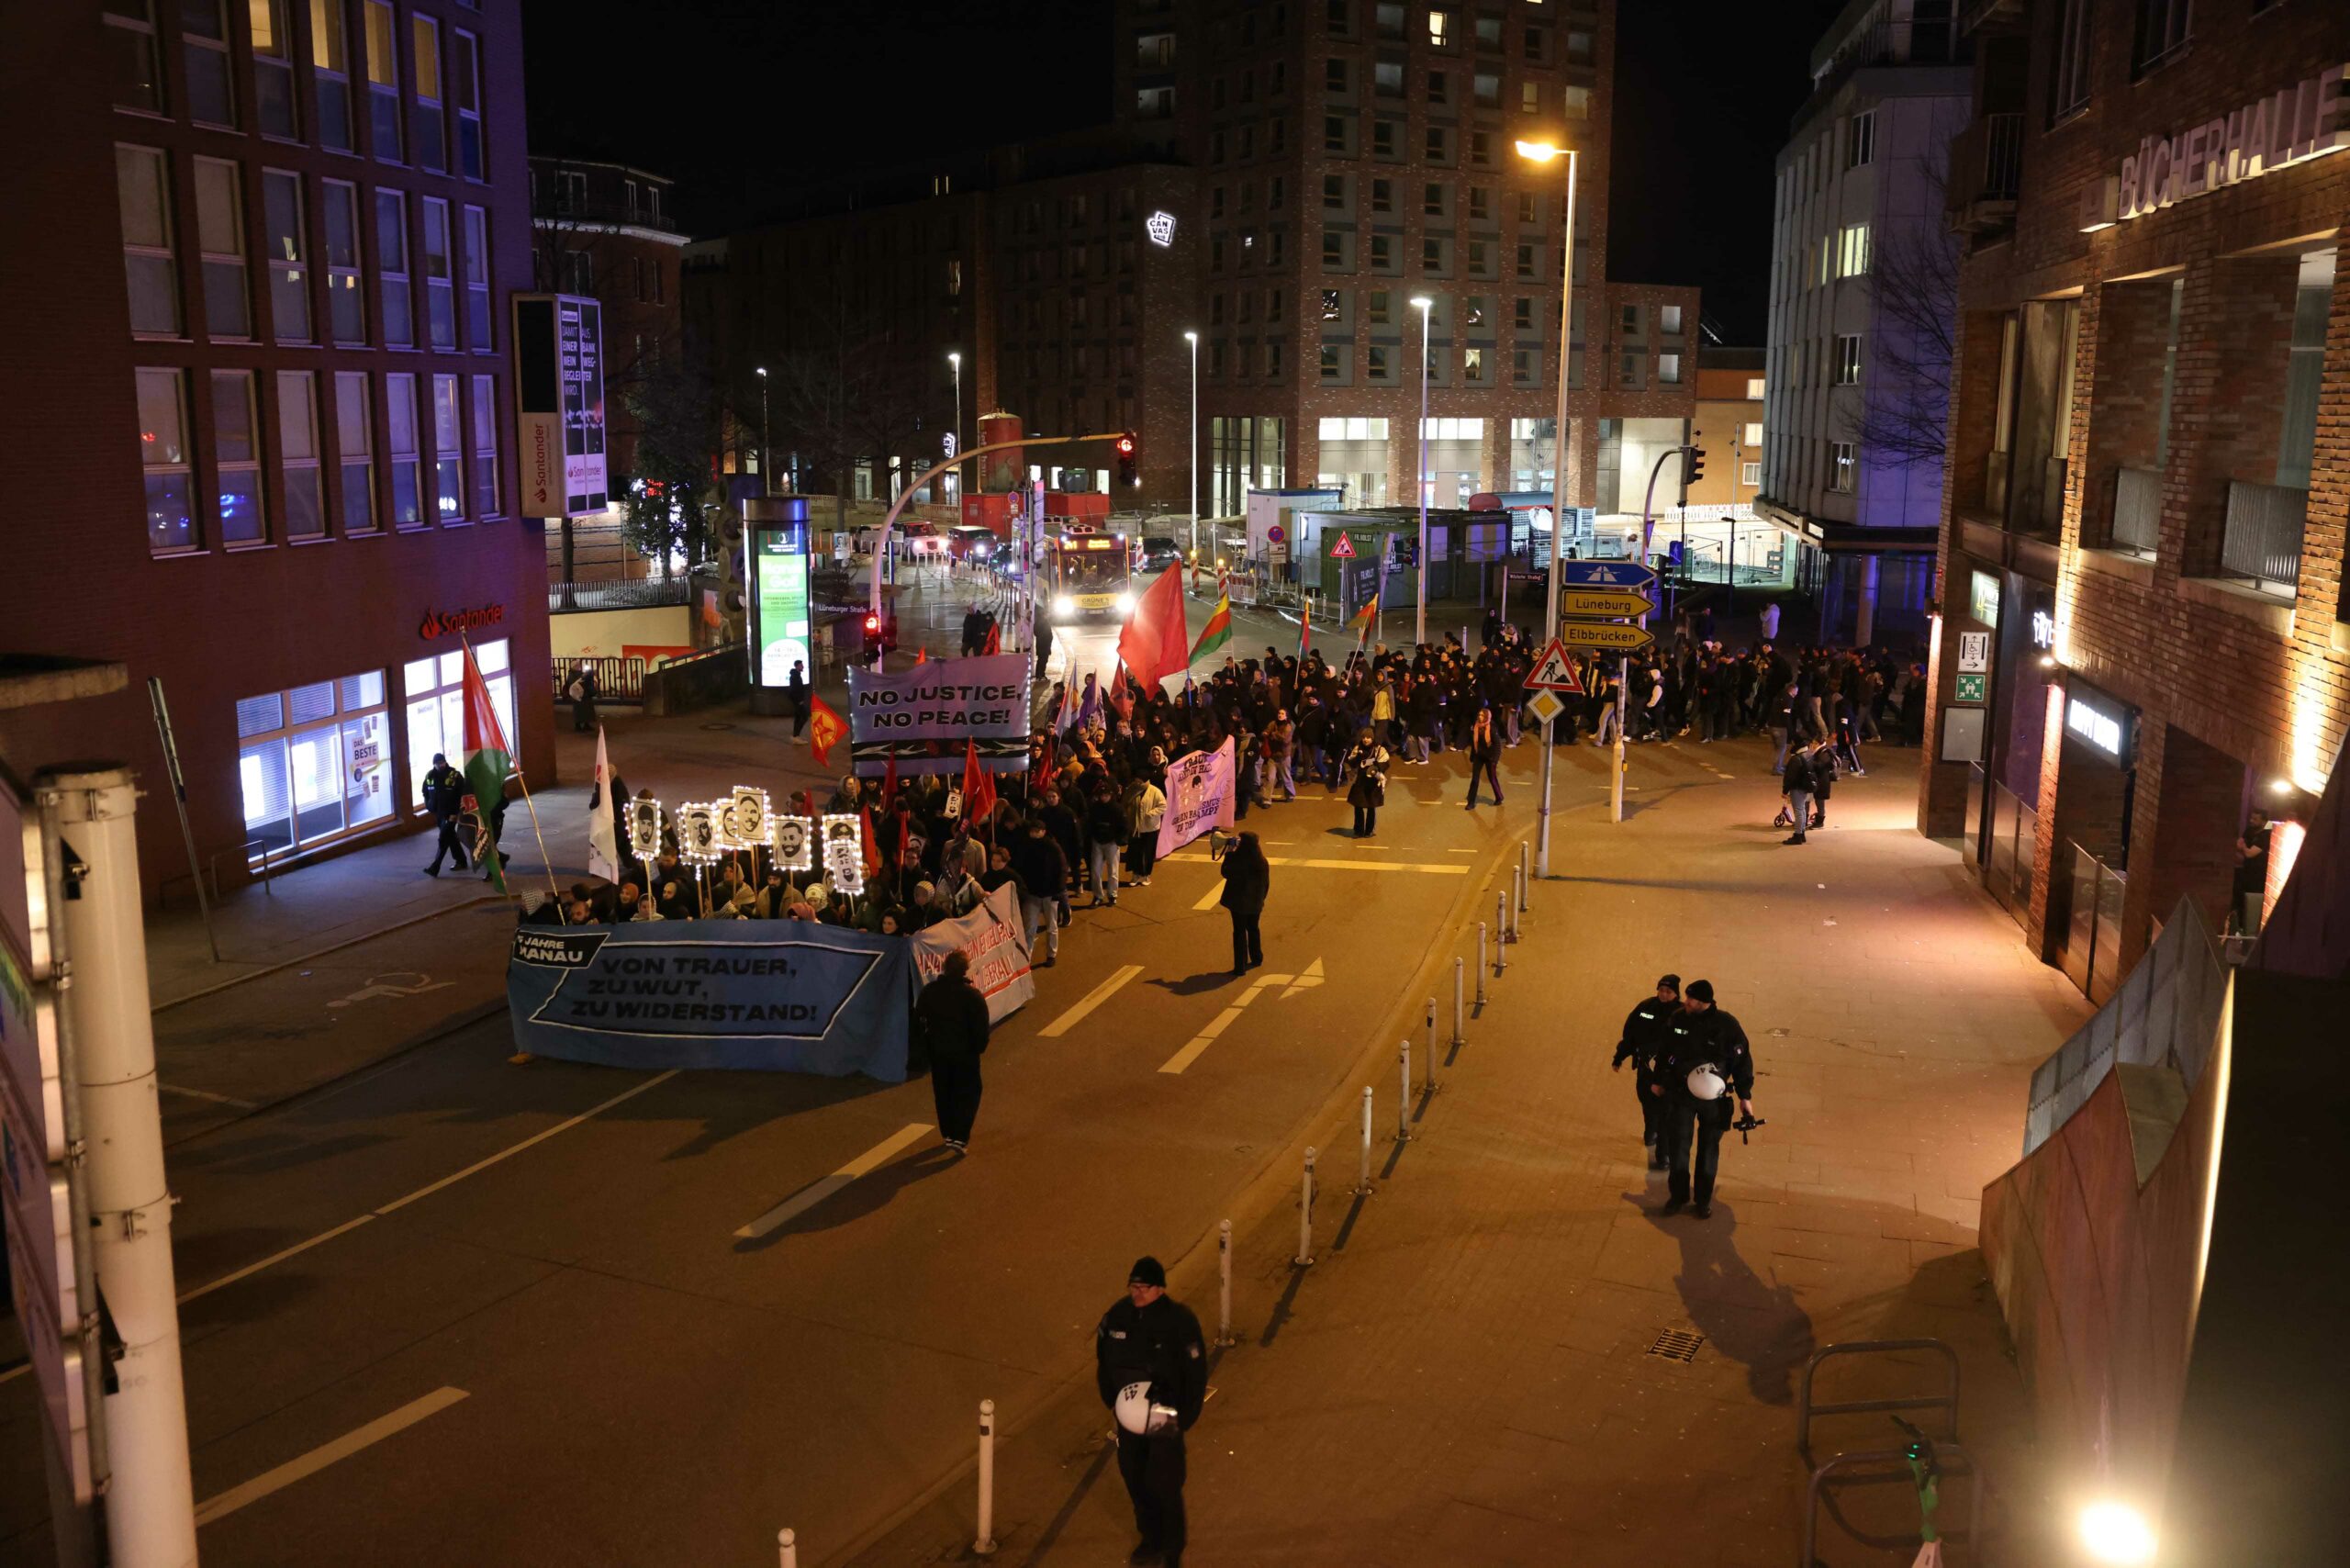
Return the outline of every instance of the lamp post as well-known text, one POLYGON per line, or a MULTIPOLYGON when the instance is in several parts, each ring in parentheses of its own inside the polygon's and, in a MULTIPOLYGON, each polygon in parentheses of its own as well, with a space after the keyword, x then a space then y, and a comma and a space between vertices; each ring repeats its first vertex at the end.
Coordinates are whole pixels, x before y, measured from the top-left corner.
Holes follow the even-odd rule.
POLYGON ((1433 301, 1429 296, 1415 296, 1408 302, 1421 312, 1423 327, 1423 360, 1420 405, 1417 484, 1418 517, 1415 647, 1427 644, 1427 556, 1429 542, 1427 520, 1428 386, 1430 378, 1429 346, 1430 318, 1433 301))
POLYGON ((1198 528, 1198 358, 1199 335, 1196 330, 1187 330, 1182 334, 1189 346, 1191 364, 1190 448, 1190 506, 1192 562, 1196 565, 1199 547, 1198 528))
MULTIPOLYGON (((1562 281, 1554 434, 1554 486, 1552 526, 1546 585, 1545 645, 1557 637, 1562 533, 1567 502, 1568 396, 1572 346, 1572 314, 1573 229, 1578 165, 1576 151, 1555 142, 1516 140, 1516 151, 1536 163, 1546 163, 1563 156, 1567 164, 1563 221, 1562 281)), ((1550 876, 1555 739, 1547 724, 1542 736, 1541 792, 1539 819, 1537 875, 1550 876)))
POLYGON ((770 454, 768 448, 768 372, 765 366, 755 367, 761 396, 761 425, 760 457, 763 497, 772 495, 770 454))
MULTIPOLYGON (((950 352, 947 355, 950 364, 954 386, 954 409, 953 441, 958 460, 963 444, 960 431, 961 409, 959 370, 961 356, 959 352, 950 352)), ((963 492, 961 466, 959 460, 953 475, 957 503, 959 507, 963 492)))

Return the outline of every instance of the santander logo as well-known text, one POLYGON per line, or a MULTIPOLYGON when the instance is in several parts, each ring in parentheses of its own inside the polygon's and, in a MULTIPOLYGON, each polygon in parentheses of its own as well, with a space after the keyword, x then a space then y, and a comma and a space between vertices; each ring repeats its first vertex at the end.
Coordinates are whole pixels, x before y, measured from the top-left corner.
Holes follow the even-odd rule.
POLYGON ((418 633, 420 639, 430 640, 461 631, 468 631, 502 623, 505 607, 502 603, 494 603, 476 608, 447 611, 428 610, 420 623, 418 633))

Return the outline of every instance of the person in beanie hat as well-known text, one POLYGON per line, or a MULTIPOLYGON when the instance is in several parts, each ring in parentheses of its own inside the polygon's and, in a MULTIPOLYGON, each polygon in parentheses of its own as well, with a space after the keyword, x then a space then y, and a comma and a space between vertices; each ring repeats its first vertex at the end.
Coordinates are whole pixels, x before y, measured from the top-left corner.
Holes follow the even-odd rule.
POLYGON ((1182 1495, 1186 1465, 1183 1435, 1199 1417, 1206 1391, 1204 1339, 1197 1316, 1165 1294, 1165 1269, 1155 1257, 1144 1256, 1130 1268, 1126 1294, 1102 1316, 1096 1335, 1097 1390, 1105 1406, 1118 1414, 1118 1465, 1134 1506, 1140 1542, 1127 1560, 1133 1564, 1161 1563, 1179 1568, 1188 1532, 1182 1495), (1131 1431, 1120 1394, 1139 1384, 1144 1397, 1127 1405, 1148 1414, 1131 1431))
POLYGON ((1644 1144, 1650 1150, 1648 1168, 1653 1171, 1666 1169, 1666 1126, 1669 1110, 1664 1089, 1657 1075, 1658 1055, 1665 1041, 1668 1025, 1680 1005, 1680 979, 1670 972, 1660 978, 1654 994, 1635 1005, 1627 1017, 1610 1068, 1618 1071, 1628 1058, 1636 1067, 1635 1088, 1642 1116, 1644 1144))
POLYGON ((1669 1163, 1668 1199, 1660 1213, 1670 1216, 1688 1204, 1698 1219, 1709 1217, 1722 1135, 1732 1126, 1733 1103, 1741 1115, 1751 1117, 1754 1070, 1749 1040, 1735 1017, 1716 1006, 1711 982, 1697 979, 1685 987, 1682 1009, 1669 1019, 1658 1062, 1658 1075, 1665 1092, 1667 1117, 1664 1132, 1669 1163), (1703 1072, 1711 1076, 1701 1081, 1713 1092, 1707 1095, 1690 1081, 1703 1072))

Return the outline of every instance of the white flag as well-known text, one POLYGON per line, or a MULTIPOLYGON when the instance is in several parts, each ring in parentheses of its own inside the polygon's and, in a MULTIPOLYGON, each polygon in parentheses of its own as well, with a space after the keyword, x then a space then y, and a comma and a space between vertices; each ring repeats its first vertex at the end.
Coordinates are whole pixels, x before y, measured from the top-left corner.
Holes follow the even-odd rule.
POLYGON ((608 760, 604 733, 599 725, 589 812, 588 868, 590 874, 615 882, 620 879, 620 866, 616 823, 611 795, 611 774, 608 760))

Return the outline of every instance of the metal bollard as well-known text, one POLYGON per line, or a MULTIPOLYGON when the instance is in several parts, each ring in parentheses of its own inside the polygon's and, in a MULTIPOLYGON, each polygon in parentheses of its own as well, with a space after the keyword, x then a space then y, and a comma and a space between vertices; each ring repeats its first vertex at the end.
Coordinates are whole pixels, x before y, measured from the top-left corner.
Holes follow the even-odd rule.
POLYGON ((1409 1141, 1408 1119, 1411 1095, 1410 1047, 1408 1038, 1401 1043, 1399 1053, 1399 1083, 1398 1119, 1396 1142, 1409 1141))
POLYGON ((1437 1010, 1435 999, 1431 998, 1426 1002, 1426 1054, 1427 1065, 1427 1092, 1433 1093, 1436 1089, 1435 1070, 1437 1055, 1437 1010))
POLYGON ((1219 1346, 1229 1346, 1237 1342, 1232 1331, 1232 1224, 1228 1218, 1221 1221, 1219 1229, 1219 1328, 1216 1342, 1219 1346))
POLYGON ((1522 914, 1527 906, 1524 887, 1524 873, 1522 868, 1517 875, 1516 897, 1513 904, 1509 919, 1511 940, 1516 943, 1522 941, 1522 914))
POLYGON ((1464 960, 1456 955, 1453 967, 1453 1027, 1450 1044, 1456 1049, 1465 1045, 1464 1026, 1465 1023, 1463 976, 1464 960))
POLYGON ((1496 890, 1496 910, 1494 956, 1494 971, 1497 976, 1506 970, 1506 944, 1510 940, 1506 928, 1506 913, 1507 896, 1505 892, 1496 890))
POLYGON ((1305 1151, 1301 1193, 1298 1253, 1292 1261, 1298 1266, 1310 1266, 1315 1260, 1312 1252, 1312 1222, 1311 1212, 1314 1194, 1315 1164, 1316 1150, 1310 1146, 1305 1151))
POLYGON ((796 1540, 796 1533, 794 1529, 787 1528, 780 1530, 778 1535, 779 1568, 798 1568, 796 1540))
POLYGON ((1360 1167, 1358 1186, 1352 1191, 1358 1195, 1368 1195, 1374 1191, 1371 1176, 1371 1152, 1374 1090, 1367 1084, 1363 1089, 1361 1100, 1360 1167))
POLYGON ((1519 861, 1520 892, 1520 910, 1528 909, 1532 876, 1529 864, 1530 846, 1525 841, 1521 841, 1519 861))
POLYGON ((998 1547, 992 1534, 993 1483, 994 1402, 990 1399, 982 1399, 979 1408, 979 1440, 978 1462, 978 1529, 973 1547, 974 1553, 982 1556, 991 1555, 998 1547))
POLYGON ((1487 961, 1487 929, 1483 922, 1478 924, 1478 965, 1475 1001, 1479 1008, 1484 1006, 1488 1000, 1486 981, 1487 961))

